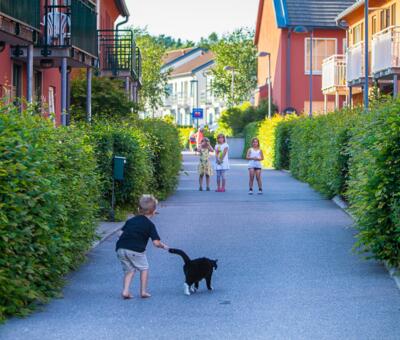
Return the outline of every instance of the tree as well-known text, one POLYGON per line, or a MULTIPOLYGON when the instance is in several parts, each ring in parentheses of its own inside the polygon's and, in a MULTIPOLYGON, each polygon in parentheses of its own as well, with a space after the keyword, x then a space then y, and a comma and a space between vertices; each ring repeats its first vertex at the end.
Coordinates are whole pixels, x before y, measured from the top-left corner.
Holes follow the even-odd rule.
POLYGON ((197 46, 206 49, 212 49, 213 46, 219 42, 219 38, 217 33, 213 32, 208 37, 208 38, 201 37, 201 38, 197 46))
POLYGON ((233 32, 222 37, 222 39, 211 47, 212 50, 215 54, 215 60, 216 64, 212 71, 214 78, 213 89, 218 97, 227 98, 227 101, 230 106, 236 105, 249 99, 256 86, 256 70, 257 52, 253 42, 254 35, 254 31, 245 28, 241 28, 233 32), (232 97, 232 71, 225 70, 226 65, 234 69, 234 93, 232 97))
MULTIPOLYGON (((94 121, 102 119, 116 119, 137 117, 137 115, 132 112, 137 111, 134 103, 129 100, 126 95, 123 82, 117 79, 112 79, 105 77, 93 77, 92 82, 92 118, 94 121)), ((86 92, 86 76, 82 71, 79 76, 73 79, 71 83, 71 118, 75 121, 82 121, 86 120, 86 101, 87 97, 86 92)))
POLYGON ((165 52, 165 47, 157 42, 157 39, 149 34, 146 29, 136 29, 134 30, 137 46, 140 48, 142 56, 142 86, 139 97, 140 101, 139 105, 141 110, 156 110, 162 103, 162 97, 166 94, 167 90, 168 72, 161 72, 162 62, 162 58, 165 52))

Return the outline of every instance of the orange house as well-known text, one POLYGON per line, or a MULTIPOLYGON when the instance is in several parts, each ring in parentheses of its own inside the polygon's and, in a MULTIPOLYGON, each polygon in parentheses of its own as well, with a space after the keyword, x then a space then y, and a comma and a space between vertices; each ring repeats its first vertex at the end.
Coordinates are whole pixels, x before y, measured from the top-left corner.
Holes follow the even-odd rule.
POLYGON ((257 19, 255 43, 259 52, 267 52, 270 58, 258 57, 258 89, 256 95, 256 103, 263 99, 267 99, 268 67, 268 59, 270 59, 272 96, 273 103, 277 106, 280 112, 286 111, 309 112, 311 99, 313 112, 320 112, 324 110, 324 106, 333 107, 334 101, 323 102, 325 99, 321 89, 322 85, 322 63, 324 59, 332 55, 344 52, 346 34, 345 30, 338 27, 335 20, 338 14, 353 4, 356 0, 260 0, 257 19), (312 73, 310 71, 312 60, 312 73))
POLYGON ((69 92, 70 74, 73 69, 85 68, 88 72, 88 100, 87 107, 90 118, 91 110, 91 82, 92 70, 99 67, 99 59, 101 52, 98 41, 98 32, 104 29, 113 31, 115 22, 119 16, 129 17, 129 13, 124 0, 22 0, 4 1, 0 0, 0 96, 11 102, 19 103, 24 101, 41 103, 43 112, 53 117, 56 125, 69 123, 69 92))
MULTIPOLYGON (((369 0, 369 4, 368 23, 369 27, 368 33, 368 50, 369 60, 368 71, 370 84, 374 83, 382 93, 397 95, 400 70, 400 0, 369 0)), ((346 54, 347 66, 347 84, 350 90, 351 97, 354 104, 361 104, 363 99, 363 86, 365 82, 365 35, 364 6, 365 2, 361 0, 338 15, 337 22, 344 22, 348 27, 348 43, 349 47, 346 54)))

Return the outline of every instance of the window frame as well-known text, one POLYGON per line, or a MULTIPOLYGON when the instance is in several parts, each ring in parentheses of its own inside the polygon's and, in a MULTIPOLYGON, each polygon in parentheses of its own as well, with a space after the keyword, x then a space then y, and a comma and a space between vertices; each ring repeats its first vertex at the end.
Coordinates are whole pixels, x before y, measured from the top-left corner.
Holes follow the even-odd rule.
MULTIPOLYGON (((310 69, 307 69, 307 64, 309 60, 309 56, 307 46, 307 42, 311 40, 311 39, 310 37, 306 37, 304 40, 304 74, 308 76, 310 75, 311 71, 310 69)), ((337 54, 338 50, 338 42, 337 38, 332 38, 314 37, 312 40, 313 40, 313 45, 315 41, 334 41, 335 43, 335 50, 333 54, 333 55, 337 54)), ((321 66, 321 70, 314 70, 312 71, 312 75, 322 75, 322 64, 321 66)), ((313 58, 314 60, 316 54, 315 53, 313 49, 313 58)), ((311 46, 312 49, 314 47, 312 46, 311 46)), ((325 57, 330 57, 328 56, 327 56, 325 57)))

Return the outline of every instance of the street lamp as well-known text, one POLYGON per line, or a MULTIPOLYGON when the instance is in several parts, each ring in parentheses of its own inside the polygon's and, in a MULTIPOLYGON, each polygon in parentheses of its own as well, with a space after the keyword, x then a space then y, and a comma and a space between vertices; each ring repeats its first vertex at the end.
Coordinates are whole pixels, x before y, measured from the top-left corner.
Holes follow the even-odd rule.
POLYGON ((293 32, 298 33, 310 33, 310 64, 309 85, 309 102, 310 100, 309 117, 311 118, 313 114, 313 93, 312 95, 313 87, 313 37, 314 33, 313 28, 311 28, 304 26, 295 26, 293 30, 293 32))
POLYGON ((268 74, 267 78, 268 92, 268 117, 270 120, 271 116, 272 107, 271 88, 271 53, 262 51, 258 53, 258 57, 268 57, 268 74))
POLYGON ((225 66, 224 69, 224 71, 231 71, 232 73, 231 91, 232 104, 234 104, 234 89, 235 83, 234 85, 235 79, 235 68, 231 66, 225 66))

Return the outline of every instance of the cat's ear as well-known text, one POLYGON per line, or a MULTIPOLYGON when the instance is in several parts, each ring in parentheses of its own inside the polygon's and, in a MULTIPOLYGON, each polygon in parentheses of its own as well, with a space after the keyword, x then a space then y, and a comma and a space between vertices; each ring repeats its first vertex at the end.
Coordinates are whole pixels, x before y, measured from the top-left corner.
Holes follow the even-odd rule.
POLYGON ((218 263, 218 259, 217 260, 216 258, 215 263, 218 263))

